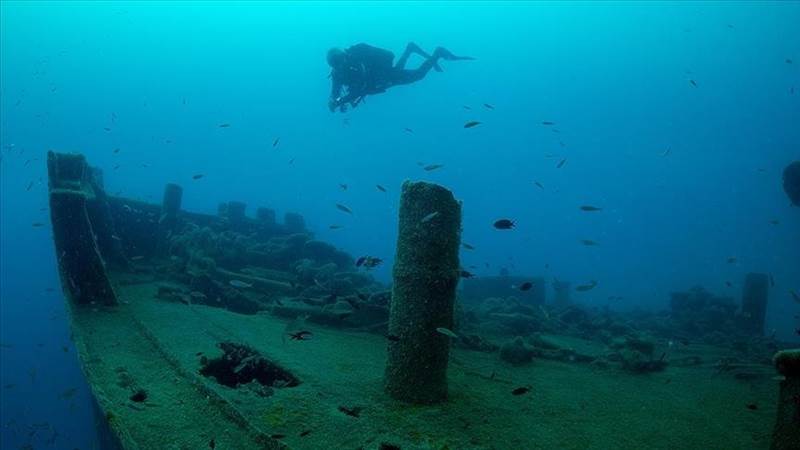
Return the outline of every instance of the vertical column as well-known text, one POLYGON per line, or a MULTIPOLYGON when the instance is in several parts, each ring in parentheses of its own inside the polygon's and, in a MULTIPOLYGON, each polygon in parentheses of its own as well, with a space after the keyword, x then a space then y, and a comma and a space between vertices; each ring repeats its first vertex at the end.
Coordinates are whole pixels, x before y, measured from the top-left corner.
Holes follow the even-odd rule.
POLYGON ((169 183, 165 187, 161 211, 162 217, 165 216, 169 218, 174 219, 181 207, 182 197, 182 188, 176 184, 169 183))
POLYGON ((232 226, 237 226, 243 223, 245 220, 246 203, 235 201, 230 201, 227 205, 227 216, 232 226))
POLYGON ((566 281, 561 281, 557 280, 553 282, 554 294, 555 292, 554 301, 554 307, 558 309, 562 309, 566 308, 571 305, 570 295, 570 291, 571 283, 566 281))
POLYGON ((447 396, 447 371, 450 343, 450 338, 436 328, 452 328, 456 288, 459 278, 459 254, 461 219, 461 205, 446 188, 433 184, 407 181, 403 184, 399 215, 399 230, 393 276, 393 285, 388 334, 398 337, 389 341, 388 357, 385 375, 385 387, 388 394, 395 399, 415 403, 429 404, 444 401, 447 396))
POLYGON ((786 378, 780 382, 780 387, 776 421, 773 431, 771 450, 788 450, 797 449, 800 442, 800 399, 800 362, 800 349, 792 349, 778 352, 774 357, 773 361, 779 373, 786 378))
POLYGON ((300 233, 305 232, 305 223, 304 218, 301 214, 288 212, 284 217, 284 225, 287 232, 292 233, 300 233))
POLYGON ((745 279, 742 297, 742 319, 741 324, 744 331, 755 334, 762 335, 764 330, 765 315, 768 298, 769 284, 769 278, 767 274, 755 273, 748 273, 745 279))
POLYGON ((158 226, 158 230, 156 244, 156 254, 165 255, 169 246, 168 241, 171 234, 175 232, 177 221, 177 215, 180 210, 182 201, 182 189, 178 184, 169 183, 165 186, 158 226))
POLYGON ((800 161, 794 161, 785 168, 783 174, 783 186, 786 193, 792 203, 796 206, 800 206, 800 161))
POLYGON ((256 217, 258 221, 265 225, 274 225, 276 218, 275 210, 267 208, 261 207, 257 209, 256 217))

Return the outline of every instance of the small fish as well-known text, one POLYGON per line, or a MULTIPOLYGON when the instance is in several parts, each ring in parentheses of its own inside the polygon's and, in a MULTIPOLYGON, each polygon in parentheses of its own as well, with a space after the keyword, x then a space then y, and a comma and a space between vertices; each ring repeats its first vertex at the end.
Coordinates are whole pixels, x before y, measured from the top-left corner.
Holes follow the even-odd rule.
POLYGON ((758 410, 758 405, 755 403, 749 403, 745 405, 747 409, 752 410, 758 410))
POLYGON ((420 223, 426 223, 432 220, 438 216, 439 214, 438 210, 423 217, 420 221, 420 223))
POLYGON ((726 286, 730 288, 731 287, 733 286, 732 282, 728 281, 725 281, 726 286))
POLYGON ((218 125, 219 128, 227 128, 231 126, 229 123, 223 123, 218 125))
POLYGON ((532 390, 530 386, 522 386, 524 387, 519 387, 514 389, 511 391, 512 395, 517 396, 523 395, 528 393, 532 390))
POLYGON ((436 330, 439 333, 454 339, 456 339, 459 337, 455 333, 447 328, 441 327, 437 327, 436 330))
POLYGON ((486 109, 490 110, 494 110, 495 109, 493 105, 486 103, 483 104, 483 105, 486 109))
POLYGON ((495 221, 493 225, 495 229, 506 230, 511 229, 515 227, 515 223, 512 220, 508 219, 500 219, 496 221, 495 221))
POLYGON ((34 183, 33 181, 30 181, 26 188, 26 191, 30 191, 30 190, 32 187, 34 183))
POLYGON ((564 166, 567 160, 566 158, 565 158, 561 160, 556 167, 556 168, 560 169, 561 168, 564 166))
POLYGON ((353 214, 352 210, 346 206, 338 203, 335 205, 337 209, 341 211, 349 214, 353 214))
POLYGON ((600 245, 595 241, 586 239, 582 239, 581 242, 583 245, 588 246, 595 246, 600 245))
POLYGON ((555 122, 549 121, 542 121, 541 124, 545 126, 551 126, 555 125, 555 122))
POLYGON ((431 164, 423 167, 423 170, 430 172, 444 167, 444 165, 440 164, 431 164))
POLYGON ((472 108, 470 106, 466 105, 462 105, 462 108, 465 110, 472 110, 472 108))
POLYGON ((287 436, 284 434, 274 434, 270 435, 270 438, 278 440, 281 439, 285 438, 287 436))
POLYGON ((111 128, 107 127, 102 128, 105 130, 103 131, 110 132, 111 130, 111 128))
POLYGON ((791 290, 789 291, 795 302, 796 302, 800 303, 800 294, 798 294, 795 290, 791 290))
POLYGON ((543 185, 539 182, 538 181, 534 181, 534 184, 541 189, 544 190, 544 189, 543 185))
POLYGON ((481 124, 481 122, 479 121, 469 121, 464 124, 464 128, 472 128, 477 126, 481 124))
POLYGON ((690 78, 689 83, 694 87, 698 87, 698 85, 695 80, 691 79, 690 78))
POLYGON ((344 184, 340 183, 339 185, 340 189, 343 189, 341 190, 346 191, 348 189, 348 185, 346 184, 344 184))
POLYGON ((473 250, 476 248, 470 244, 464 242, 463 241, 461 245, 466 249, 469 250, 473 250))
POLYGON ((59 395, 59 399, 69 400, 70 399, 76 394, 78 389, 73 387, 68 389, 64 391, 59 395))
POLYGON ((587 212, 593 212, 602 211, 602 208, 589 205, 582 205, 584 206, 580 206, 580 210, 587 212))
POLYGON ((44 224, 39 222, 35 222, 30 225, 34 228, 44 227, 44 224))
POLYGON ((120 148, 115 148, 113 151, 114 154, 118 154, 120 152, 120 148))
POLYGON ((663 157, 665 157, 669 155, 671 151, 671 148, 667 148, 661 155, 663 157))
POLYGON ((386 188, 385 188, 381 185, 380 184, 376 184, 376 188, 380 191, 383 192, 387 192, 386 188))
POLYGON ((785 63, 788 64, 792 64, 793 62, 793 60, 788 58, 786 60, 785 58, 785 63))
POLYGON ((214 438, 211 438, 208 443, 208 447, 213 450, 214 449, 216 448, 216 442, 214 438))
POLYGON ((588 283, 589 284, 580 285, 576 287, 576 291, 583 292, 588 291, 592 289, 597 286, 598 282, 593 280, 588 283))
POLYGON ((363 408, 358 406, 355 406, 351 408, 349 407, 344 406, 340 406, 339 405, 338 410, 349 416, 358 418, 363 408))
POLYGON ((534 284, 531 282, 523 282, 522 284, 518 286, 518 289, 521 291, 528 291, 532 288, 534 284))
POLYGON ((357 267, 363 266, 368 269, 374 268, 381 264, 383 260, 379 258, 370 256, 361 256, 356 262, 357 267))
POLYGON ((272 144, 273 149, 274 148, 277 147, 280 142, 280 137, 276 137, 278 138, 275 138, 272 144))
POLYGON ((773 219, 769 221, 770 224, 775 225, 779 225, 780 223, 780 221, 776 219, 773 219))
POLYGON ((293 333, 288 333, 289 337, 290 335, 290 340, 298 340, 296 341, 310 340, 313 335, 310 331, 304 330, 293 333))
POLYGON ((329 229, 334 230, 343 228, 343 225, 333 224, 328 226, 329 229))
POLYGON ((252 284, 239 280, 229 280, 229 285, 233 286, 233 287, 246 289, 247 288, 252 288, 253 286, 252 284))
POLYGON ((465 278, 472 278, 476 276, 470 272, 466 271, 468 270, 461 269, 460 272, 460 277, 465 278))
POLYGON ((732 264, 736 263, 737 262, 737 258, 735 257, 731 257, 727 258, 727 263, 732 264))
POLYGON ((300 437, 304 437, 311 433, 312 430, 303 430, 299 435, 300 437))
POLYGON ((204 174, 196 174, 192 176, 193 181, 194 180, 198 180, 204 177, 204 174))
POLYGON ((138 255, 136 256, 132 256, 130 259, 133 261, 138 261, 144 259, 144 256, 142 255, 138 255))
POLYGON ((394 342, 398 342, 400 341, 400 337, 396 335, 390 334, 386 335, 386 337, 389 341, 394 342))
POLYGON ((413 133, 413 129, 406 127, 405 129, 404 127, 404 132, 409 133, 413 133))

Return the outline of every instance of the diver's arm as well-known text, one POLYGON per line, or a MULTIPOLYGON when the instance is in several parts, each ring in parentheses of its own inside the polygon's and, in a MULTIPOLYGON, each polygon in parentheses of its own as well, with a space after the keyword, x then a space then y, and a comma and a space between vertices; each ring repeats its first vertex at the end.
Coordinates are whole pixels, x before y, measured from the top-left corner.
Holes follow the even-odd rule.
POLYGON ((331 93, 329 98, 328 105, 329 109, 333 112, 341 103, 340 95, 342 90, 342 83, 334 77, 332 80, 332 84, 331 93))
MULTIPOLYGON (((344 96, 339 98, 337 102, 337 106, 341 106, 343 109, 349 103, 351 107, 355 108, 365 96, 365 94, 357 92, 350 92, 344 96)), ((344 112, 344 109, 341 110, 344 112)))

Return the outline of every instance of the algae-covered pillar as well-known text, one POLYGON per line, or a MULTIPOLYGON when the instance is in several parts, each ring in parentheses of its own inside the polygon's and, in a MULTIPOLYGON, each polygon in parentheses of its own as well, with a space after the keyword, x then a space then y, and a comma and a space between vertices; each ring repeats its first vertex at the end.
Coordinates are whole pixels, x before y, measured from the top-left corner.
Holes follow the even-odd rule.
POLYGON ((239 226, 245 222, 246 214, 245 215, 246 208, 246 204, 242 202, 236 201, 231 201, 227 203, 227 217, 230 224, 234 227, 239 226))
POLYGON ((763 334, 769 287, 769 277, 767 274, 755 273, 748 273, 745 279, 742 296, 742 315, 743 319, 742 324, 743 331, 754 334, 763 334))
POLYGON ((181 206, 183 190, 179 185, 171 183, 165 185, 158 225, 157 248, 157 253, 162 254, 166 253, 167 243, 168 237, 174 232, 178 222, 178 216, 181 206))
POLYGON ((773 432, 771 450, 787 450, 800 448, 800 400, 800 353, 800 349, 792 349, 778 352, 773 359, 776 369, 785 378, 780 383, 780 388, 776 420, 773 432))
POLYGON ((161 214, 169 217, 174 218, 180 210, 182 201, 182 196, 183 190, 178 184, 168 183, 165 187, 163 196, 161 214))
POLYGON ((794 161, 785 168, 783 174, 783 186, 786 193, 792 203, 796 206, 800 206, 800 161, 794 161))
POLYGON ((393 275, 393 284, 388 333, 394 337, 389 340, 388 357, 385 375, 385 387, 388 394, 395 399, 413 403, 429 404, 444 401, 447 396, 447 368, 451 338, 437 331, 437 327, 452 329, 456 289, 459 278, 459 256, 461 217, 461 205, 449 190, 435 184, 406 181, 402 187, 399 215, 399 229, 393 275))
POLYGON ((304 218, 301 214, 297 213, 287 212, 284 216, 284 224, 285 230, 289 233, 301 233, 305 232, 305 223, 304 218))
POLYGON ((566 281, 555 280, 553 283, 553 288, 555 293, 553 306, 558 309, 564 309, 571 305, 570 294, 570 289, 571 283, 566 281))

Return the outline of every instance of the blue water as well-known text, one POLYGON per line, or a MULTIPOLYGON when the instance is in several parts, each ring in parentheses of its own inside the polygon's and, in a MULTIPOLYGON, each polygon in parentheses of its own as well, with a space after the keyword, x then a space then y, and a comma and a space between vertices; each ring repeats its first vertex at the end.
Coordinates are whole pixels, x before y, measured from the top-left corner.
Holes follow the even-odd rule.
POLYGON ((463 203, 463 239, 477 248, 462 255, 463 265, 478 274, 496 274, 503 267, 516 274, 557 276, 578 283, 598 279, 597 288, 577 299, 588 305, 606 305, 608 296, 622 296, 611 309, 664 309, 670 292, 701 284, 714 292, 739 297, 743 275, 754 270, 773 274, 776 284, 769 304, 767 329, 783 340, 797 339, 799 305, 793 302, 788 290, 800 290, 800 209, 791 207, 780 185, 783 167, 800 156, 800 3, 548 4, 453 2, 441 3, 303 3, 24 3, 0 2, 0 202, 0 307, 2 448, 16 448, 30 441, 39 449, 57 431, 54 448, 91 448, 95 438, 88 393, 71 343, 56 269, 47 208, 45 151, 83 152, 92 164, 104 169, 107 192, 158 202, 165 182, 177 182, 185 188, 184 209, 214 214, 220 201, 244 200, 251 215, 257 206, 300 212, 317 235, 355 255, 370 254, 387 260, 374 274, 389 282, 400 184, 405 179, 425 179, 449 187, 463 203), (326 50, 364 42, 400 53, 410 39, 429 51, 438 45, 478 58, 474 61, 442 62, 444 73, 431 72, 420 83, 393 88, 345 114, 329 113, 326 50), (499 217, 516 221, 515 231, 496 231, 491 225, 499 217), (445 165, 440 171, 424 172, 417 163, 445 165), (604 208, 599 214, 579 211, 584 203, 604 208), (72 400, 58 397, 71 386, 79 388, 72 400), (352 208, 352 217, 334 208, 336 202, 352 208), (582 246, 579 239, 597 240, 599 247, 582 246), (469 119, 483 122, 473 129, 462 127, 469 119))

